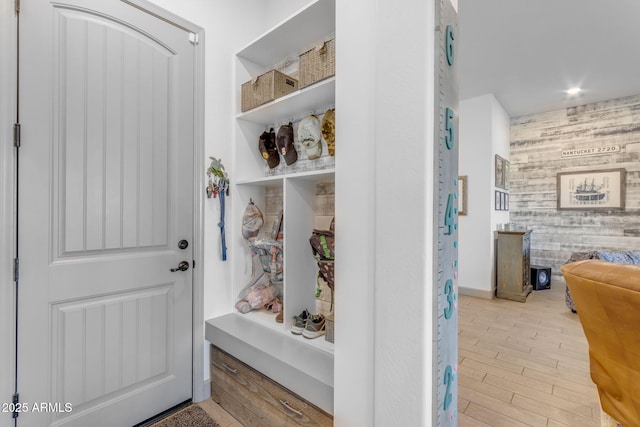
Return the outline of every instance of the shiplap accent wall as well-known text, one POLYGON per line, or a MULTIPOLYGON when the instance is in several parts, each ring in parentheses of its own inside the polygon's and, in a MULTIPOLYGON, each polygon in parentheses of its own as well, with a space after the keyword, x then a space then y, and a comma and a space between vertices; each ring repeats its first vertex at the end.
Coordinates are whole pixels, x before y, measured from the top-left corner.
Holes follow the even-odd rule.
POLYGON ((531 245, 531 263, 552 267, 555 280, 563 281, 559 269, 574 251, 609 250, 640 250, 640 95, 511 119, 511 179, 510 222, 533 229, 531 245), (558 172, 584 171, 611 168, 626 168, 626 209, 601 211, 560 211, 556 209, 556 176, 558 172), (607 146, 620 145, 620 152, 590 156, 562 158, 562 150, 607 146))

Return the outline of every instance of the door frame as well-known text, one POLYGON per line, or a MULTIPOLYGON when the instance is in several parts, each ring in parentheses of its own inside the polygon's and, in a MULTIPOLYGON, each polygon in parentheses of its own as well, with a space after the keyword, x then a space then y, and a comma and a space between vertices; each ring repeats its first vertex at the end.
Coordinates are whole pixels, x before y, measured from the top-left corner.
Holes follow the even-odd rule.
MULTIPOLYGON (((16 22, 14 10, 14 0, 0 0, 0 65, 0 92, 7 94, 0 101, 0 219, 0 283, 0 328, 3 342, 14 341, 14 303, 13 260, 15 256, 15 164, 12 138, 16 112, 16 22)), ((194 184, 193 205, 194 209, 193 254, 195 265, 192 271, 192 398, 195 403, 204 400, 209 394, 206 388, 204 353, 205 349, 204 336, 204 244, 203 237, 204 225, 203 198, 205 187, 203 175, 205 166, 204 161, 204 29, 146 0, 120 0, 197 35, 197 41, 194 47, 194 143, 193 176, 194 184)), ((0 347, 0 401, 8 401, 13 393, 14 352, 13 345, 0 347)), ((11 418, 9 413, 7 417, 0 416, 0 427, 11 425, 11 418)))
MULTIPOLYGON (((0 93, 6 94, 0 101, 0 291, 0 336, 3 342, 12 344, 0 346, 0 401, 4 402, 11 398, 14 390, 14 372, 15 368, 14 353, 15 326, 14 321, 14 289, 12 262, 15 252, 15 201, 14 197, 15 181, 13 137, 13 125, 16 115, 16 23, 14 11, 14 0, 0 0, 0 93)), ((12 424, 11 414, 0 414, 0 427, 8 427, 12 424)))

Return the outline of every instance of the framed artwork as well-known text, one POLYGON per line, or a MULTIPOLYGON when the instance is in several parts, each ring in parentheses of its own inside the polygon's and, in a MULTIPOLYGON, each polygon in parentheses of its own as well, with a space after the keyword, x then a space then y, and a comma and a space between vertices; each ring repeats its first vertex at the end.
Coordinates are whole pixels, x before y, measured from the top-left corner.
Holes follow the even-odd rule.
POLYGON ((504 159, 500 156, 496 154, 495 157, 495 186, 499 188, 504 188, 504 165, 505 159, 504 159))
POLYGON ((496 201, 495 199, 496 210, 499 211, 504 210, 504 194, 503 192, 499 190, 495 190, 496 192, 496 201))
POLYGON ((503 189, 508 190, 510 186, 509 182, 510 180, 510 162, 498 155, 495 155, 495 186, 503 189))
MULTIPOLYGON (((503 180, 504 180, 503 184, 504 184, 502 188, 506 189, 504 190, 509 190, 510 188, 510 162, 507 160, 503 160, 503 180)), ((507 210, 509 209, 504 209, 507 210)))
POLYGON ((597 170, 561 173, 557 173, 557 210, 625 210, 625 185, 626 169, 618 169, 597 170))
POLYGON ((458 215, 463 216, 467 215, 467 176, 459 176, 458 179, 459 184, 458 187, 458 215))
POLYGON ((508 211, 509 209, 509 194, 505 192, 497 190, 495 190, 495 210, 500 211, 508 211))

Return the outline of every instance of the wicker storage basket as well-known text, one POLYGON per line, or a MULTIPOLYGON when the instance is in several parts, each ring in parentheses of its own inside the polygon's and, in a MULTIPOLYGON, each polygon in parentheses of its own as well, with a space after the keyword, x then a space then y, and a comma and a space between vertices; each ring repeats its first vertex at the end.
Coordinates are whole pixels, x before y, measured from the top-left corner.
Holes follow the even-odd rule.
POLYGON ((322 45, 303 53, 299 57, 299 72, 300 88, 302 88, 332 76, 335 75, 335 38, 326 42, 322 45))
POLYGON ((298 80, 284 74, 276 70, 272 70, 254 79, 241 85, 241 111, 243 112, 259 106, 278 98, 286 95, 298 89, 298 80))
POLYGON ((325 340, 334 343, 334 331, 335 327, 334 316, 333 314, 331 315, 326 317, 325 322, 325 329, 326 333, 325 336, 325 340))

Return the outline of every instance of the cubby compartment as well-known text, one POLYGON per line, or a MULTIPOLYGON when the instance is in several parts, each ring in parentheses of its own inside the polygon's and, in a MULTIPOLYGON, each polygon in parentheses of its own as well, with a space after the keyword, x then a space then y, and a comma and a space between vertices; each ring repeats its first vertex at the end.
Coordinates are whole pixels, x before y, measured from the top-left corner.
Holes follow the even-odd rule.
MULTIPOLYGON (((300 174, 290 177, 276 177, 259 181, 237 185, 234 197, 234 211, 241 215, 247 204, 251 201, 263 212, 264 224, 259 235, 270 236, 281 209, 283 211, 284 237, 283 241, 284 253, 284 277, 283 286, 284 320, 283 324, 275 323, 275 314, 265 310, 256 310, 240 315, 278 331, 289 333, 295 315, 306 309, 313 313, 331 314, 331 297, 329 288, 324 286, 319 298, 316 297, 317 289, 317 265, 312 255, 309 239, 314 228, 328 228, 334 213, 334 174, 330 171, 316 172, 308 174, 300 174)), ((235 255, 234 260, 234 295, 238 295, 251 280, 253 264, 248 243, 239 230, 234 236, 235 255)), ((320 339, 302 341, 308 344, 332 350, 332 345, 320 339)), ((293 340, 300 338, 292 335, 293 340)))
MULTIPOLYGON (((264 113, 259 122, 249 121, 245 117, 237 120, 236 158, 236 165, 238 172, 238 183, 244 183, 260 181, 267 177, 284 176, 289 177, 321 174, 328 171, 333 172, 335 168, 335 156, 330 156, 327 142, 321 137, 321 154, 319 158, 309 160, 309 155, 305 149, 298 140, 298 130, 301 119, 313 115, 317 117, 320 124, 328 110, 334 108, 334 100, 328 96, 315 106, 309 105, 303 108, 276 114, 272 109, 280 105, 276 100, 274 105, 268 105, 268 114, 264 113), (280 127, 291 123, 293 128, 294 144, 297 154, 297 160, 288 166, 283 156, 279 154, 280 162, 276 167, 270 169, 259 150, 259 139, 261 134, 272 129, 277 137, 280 127)), ((322 87, 331 86, 331 82, 323 82, 322 87)), ((318 98, 311 98, 318 103, 318 98)), ((333 98, 333 88, 331 92, 333 98)), ((286 98, 283 102, 287 102, 286 98)))
MULTIPOLYGON (((333 174, 326 174, 285 179, 285 216, 291 219, 285 223, 285 273, 286 291, 285 314, 295 315, 307 309, 313 313, 317 313, 316 292, 317 265, 312 255, 309 239, 316 224, 318 214, 317 207, 318 203, 317 190, 319 183, 325 183, 329 180, 333 180, 333 174)), ((291 328, 289 323, 286 327, 291 328)), ((291 318, 287 319, 291 323, 291 318)))

